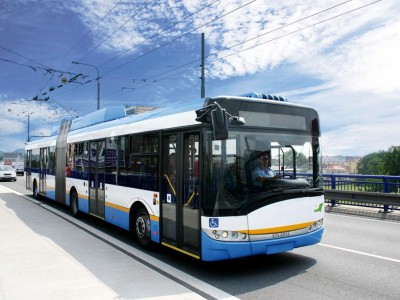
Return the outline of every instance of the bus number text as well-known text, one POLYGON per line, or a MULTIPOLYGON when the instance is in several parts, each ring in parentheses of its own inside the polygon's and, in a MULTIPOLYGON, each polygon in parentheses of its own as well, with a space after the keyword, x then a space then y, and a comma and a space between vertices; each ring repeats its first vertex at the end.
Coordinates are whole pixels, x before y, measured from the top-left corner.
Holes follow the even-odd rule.
POLYGON ((274 239, 278 238, 289 237, 289 232, 283 232, 279 233, 276 233, 272 234, 272 238, 274 239))

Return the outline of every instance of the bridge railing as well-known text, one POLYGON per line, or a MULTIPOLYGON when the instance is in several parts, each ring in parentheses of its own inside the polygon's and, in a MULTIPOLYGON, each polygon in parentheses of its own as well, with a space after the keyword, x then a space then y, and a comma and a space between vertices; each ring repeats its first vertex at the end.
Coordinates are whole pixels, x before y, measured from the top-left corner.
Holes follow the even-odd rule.
POLYGON ((360 206, 376 208, 385 213, 395 210, 400 210, 400 176, 370 175, 346 174, 323 174, 323 178, 325 193, 325 202, 330 204, 331 206, 344 205, 360 206))
POLYGON ((325 189, 341 190, 356 191, 371 192, 384 193, 400 193, 400 176, 372 175, 344 174, 323 174, 324 186, 325 189))

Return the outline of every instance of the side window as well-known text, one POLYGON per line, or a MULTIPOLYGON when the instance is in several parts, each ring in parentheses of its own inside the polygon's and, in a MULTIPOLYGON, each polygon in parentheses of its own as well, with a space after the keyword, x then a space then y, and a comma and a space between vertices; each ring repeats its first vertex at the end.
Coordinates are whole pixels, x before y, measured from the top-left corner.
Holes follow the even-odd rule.
POLYGON ((75 160, 76 152, 75 148, 76 149, 75 144, 68 144, 67 147, 66 157, 65 174, 66 177, 75 177, 70 175, 75 173, 73 173, 74 169, 74 165, 73 163, 75 160))
POLYGON ((81 143, 68 144, 67 149, 67 163, 65 167, 65 172, 67 177, 83 179, 87 179, 88 159, 88 142, 79 142, 81 143))
POLYGON ((40 153, 39 149, 33 149, 32 151, 32 155, 31 166, 32 172, 37 173, 39 172, 40 168, 40 153))
POLYGON ((48 169, 48 174, 53 175, 55 175, 56 157, 55 146, 51 146, 50 148, 49 146, 49 152, 48 169))
POLYGON ((124 141, 124 145, 121 145, 121 151, 120 156, 123 157, 124 161, 120 162, 121 170, 118 177, 118 184, 120 185, 143 189, 150 190, 158 190, 158 170, 159 140, 157 135, 153 134, 148 135, 133 135, 125 137, 124 141))
POLYGON ((121 174, 121 168, 124 168, 125 164, 124 156, 125 142, 125 137, 113 137, 106 140, 105 162, 105 182, 111 184, 119 184, 119 177, 121 174))

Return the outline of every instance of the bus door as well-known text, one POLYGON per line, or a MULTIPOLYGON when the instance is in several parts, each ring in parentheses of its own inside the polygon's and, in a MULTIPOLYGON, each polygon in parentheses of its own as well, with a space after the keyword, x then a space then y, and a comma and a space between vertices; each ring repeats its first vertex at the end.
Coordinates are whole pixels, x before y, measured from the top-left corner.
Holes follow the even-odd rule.
POLYGON ((90 142, 89 167, 89 213, 100 218, 104 219, 105 209, 105 194, 104 190, 105 174, 105 140, 99 140, 90 142))
POLYGON ((200 257, 200 224, 199 201, 199 133, 177 133, 163 136, 162 148, 162 180, 160 197, 162 205, 161 210, 162 244, 198 258, 200 257))
POLYGON ((40 194, 45 195, 46 195, 46 175, 47 171, 48 155, 48 148, 41 148, 40 151, 40 162, 39 181, 39 190, 40 194))

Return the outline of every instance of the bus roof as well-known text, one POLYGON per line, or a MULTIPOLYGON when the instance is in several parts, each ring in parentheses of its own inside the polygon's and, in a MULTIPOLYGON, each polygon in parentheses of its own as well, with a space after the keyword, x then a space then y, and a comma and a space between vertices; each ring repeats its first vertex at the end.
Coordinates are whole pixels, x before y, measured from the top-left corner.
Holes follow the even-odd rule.
MULTIPOLYGON (((198 99, 157 109, 142 113, 133 115, 126 115, 124 107, 110 107, 99 110, 73 120, 70 131, 68 135, 68 142, 75 142, 84 138, 93 139, 98 139, 106 137, 149 131, 194 125, 201 123, 196 121, 196 115, 195 111, 213 102, 218 102, 222 100, 239 101, 245 101, 258 103, 262 102, 274 105, 300 107, 310 109, 312 108, 303 105, 287 102, 285 98, 274 96, 266 95, 270 97, 256 97, 257 93, 252 93, 241 96, 221 96, 205 99, 198 99), (157 122, 153 121, 157 118, 157 122)), ((38 144, 49 145, 50 143, 55 145, 58 131, 52 137, 34 141, 28 143, 26 149, 38 147, 38 144)))

